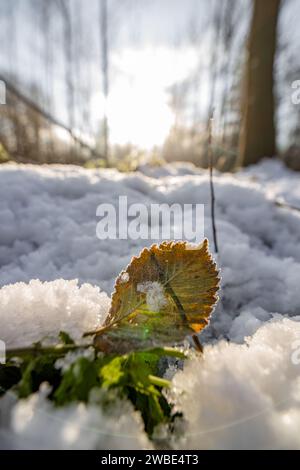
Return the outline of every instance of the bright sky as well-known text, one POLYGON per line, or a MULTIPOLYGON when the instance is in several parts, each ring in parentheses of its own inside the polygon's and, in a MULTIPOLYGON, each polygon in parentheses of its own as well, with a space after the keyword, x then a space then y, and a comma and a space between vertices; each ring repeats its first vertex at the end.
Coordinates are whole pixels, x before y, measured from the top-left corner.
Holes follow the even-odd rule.
MULTIPOLYGON (((113 143, 124 144, 129 142, 147 149, 163 143, 174 121, 174 116, 169 105, 170 97, 166 91, 174 82, 182 80, 193 70, 197 63, 197 56, 195 50, 191 48, 185 48, 177 50, 165 47, 149 48, 143 49, 126 49, 112 55, 112 63, 117 65, 118 73, 112 85, 107 105, 110 131, 110 138, 113 143)), ((99 93, 94 96, 92 104, 92 112, 95 119, 99 118, 99 110, 103 109, 103 96, 99 93)))

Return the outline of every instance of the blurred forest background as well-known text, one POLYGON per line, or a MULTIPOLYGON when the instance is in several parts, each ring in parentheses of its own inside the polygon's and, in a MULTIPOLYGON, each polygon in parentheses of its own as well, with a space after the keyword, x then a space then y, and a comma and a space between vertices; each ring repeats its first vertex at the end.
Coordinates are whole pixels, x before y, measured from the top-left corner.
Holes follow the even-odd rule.
POLYGON ((166 161, 189 161, 205 168, 208 164, 207 154, 209 119, 214 114, 213 143, 215 166, 223 172, 259 161, 262 157, 278 155, 292 168, 300 170, 300 105, 292 104, 293 82, 300 79, 300 0, 34 0, 0 0, 0 78, 6 85, 6 104, 0 106, 0 162, 11 160, 24 163, 73 163, 91 167, 115 166, 124 171, 135 169, 146 161, 156 165, 166 161))

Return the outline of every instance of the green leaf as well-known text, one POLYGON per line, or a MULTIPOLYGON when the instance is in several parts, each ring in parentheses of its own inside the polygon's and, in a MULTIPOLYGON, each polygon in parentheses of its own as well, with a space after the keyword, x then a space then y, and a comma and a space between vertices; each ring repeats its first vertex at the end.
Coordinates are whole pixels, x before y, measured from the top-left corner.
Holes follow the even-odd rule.
POLYGON ((70 367, 63 375, 62 380, 54 395, 54 399, 57 405, 63 405, 75 401, 80 401, 87 402, 92 388, 99 385, 98 372, 98 362, 88 360, 87 358, 81 357, 73 364, 70 367))
POLYGON ((161 423, 171 424, 173 419, 172 408, 163 392, 164 388, 169 387, 171 383, 159 376, 162 363, 167 356, 183 359, 187 356, 180 351, 170 348, 155 348, 142 351, 137 351, 123 355, 107 355, 99 354, 92 359, 80 357, 63 373, 55 367, 56 360, 63 357, 69 350, 67 346, 59 347, 59 354, 57 354, 57 347, 47 348, 36 347, 18 350, 22 360, 18 366, 12 363, 0 367, 0 394, 16 385, 15 389, 20 397, 27 397, 38 390, 42 382, 48 382, 53 389, 47 398, 59 407, 72 402, 87 402, 92 401, 105 410, 114 405, 116 398, 130 399, 135 409, 141 413, 145 426, 146 432, 151 436, 155 427, 161 423), (91 390, 98 389, 99 393, 91 395, 91 390))
POLYGON ((59 338, 64 345, 74 345, 75 343, 73 339, 71 338, 69 334, 63 331, 60 331, 59 336, 59 338))
MULTIPOLYGON (((111 388, 116 387, 119 389, 121 395, 127 396, 132 402, 136 409, 141 412, 145 425, 146 431, 151 435, 154 429, 157 424, 169 422, 171 419, 171 408, 162 392, 163 388, 171 385, 167 380, 157 377, 159 360, 167 353, 162 349, 158 348, 153 350, 135 352, 122 356, 117 356, 101 368, 99 374, 101 378, 103 386, 111 388)), ((179 351, 169 350, 170 354, 175 354, 179 351)))
POLYGON ((99 376, 101 380, 103 388, 108 388, 120 385, 125 378, 126 374, 126 370, 124 366, 127 360, 127 356, 117 356, 111 360, 106 364, 100 368, 99 372, 99 376))
POLYGON ((60 378, 60 373, 55 367, 56 356, 48 355, 39 355, 41 356, 35 357, 24 364, 21 369, 22 371, 22 378, 18 386, 18 393, 21 398, 24 398, 37 391, 43 382, 47 382, 55 388, 59 382, 60 378))

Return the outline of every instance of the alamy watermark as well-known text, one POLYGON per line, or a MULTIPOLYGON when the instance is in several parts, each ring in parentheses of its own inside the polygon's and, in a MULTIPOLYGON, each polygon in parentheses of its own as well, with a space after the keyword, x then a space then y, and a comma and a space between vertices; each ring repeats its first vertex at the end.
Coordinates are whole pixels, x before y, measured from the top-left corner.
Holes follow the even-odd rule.
POLYGON ((291 355, 291 361, 293 365, 299 365, 300 363, 300 339, 296 340, 292 343, 292 349, 293 351, 291 355))
POLYGON ((127 196, 119 196, 118 202, 117 206, 109 203, 105 203, 101 204, 97 207, 96 216, 100 218, 96 228, 96 234, 99 240, 109 239, 156 240, 185 240, 195 243, 199 243, 204 237, 204 204, 180 204, 176 203, 169 205, 165 203, 161 204, 150 204, 138 203, 128 204, 127 196))
POLYGON ((300 80, 296 80, 292 82, 291 86, 295 91, 292 92, 291 98, 292 104, 297 105, 299 105, 300 103, 300 80))
POLYGON ((0 80, 0 105, 5 105, 6 103, 6 86, 4 81, 0 80))

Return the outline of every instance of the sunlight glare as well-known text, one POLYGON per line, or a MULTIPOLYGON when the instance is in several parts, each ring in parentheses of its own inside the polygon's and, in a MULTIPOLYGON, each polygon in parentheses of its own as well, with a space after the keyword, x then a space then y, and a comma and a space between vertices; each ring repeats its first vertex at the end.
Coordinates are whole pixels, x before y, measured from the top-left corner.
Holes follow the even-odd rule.
MULTIPOLYGON (((113 80, 107 106, 110 132, 110 139, 112 143, 123 145, 127 143, 131 143, 145 149, 150 149, 157 145, 162 145, 168 134, 174 121, 174 115, 168 103, 169 99, 167 88, 176 82, 184 79, 195 65, 197 58, 194 49, 184 48, 176 51, 171 48, 127 49, 112 56, 112 64, 116 64, 116 73, 117 79, 113 80)), ((104 104, 103 96, 99 93, 93 97, 92 110, 94 115, 99 117, 99 109, 103 109, 104 104)))

